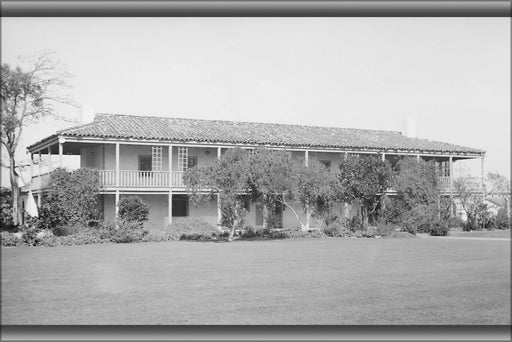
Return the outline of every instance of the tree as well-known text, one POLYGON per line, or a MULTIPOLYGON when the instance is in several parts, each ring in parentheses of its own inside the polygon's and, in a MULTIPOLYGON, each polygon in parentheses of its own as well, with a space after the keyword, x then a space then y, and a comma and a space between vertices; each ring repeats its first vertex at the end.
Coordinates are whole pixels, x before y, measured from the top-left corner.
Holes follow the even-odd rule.
POLYGON ((346 159, 341 162, 338 177, 338 181, 336 187, 337 198, 341 201, 347 203, 352 203, 356 200, 361 201, 361 222, 364 229, 368 224, 368 217, 374 214, 386 190, 391 186, 393 177, 393 172, 389 163, 373 156, 364 157, 348 155, 346 159))
POLYGON ((235 229, 241 224, 245 211, 244 205, 245 201, 243 195, 249 193, 249 172, 250 166, 249 162, 248 151, 237 148, 230 149, 219 158, 213 166, 203 167, 194 167, 187 170, 184 175, 184 180, 187 189, 193 201, 197 202, 207 199, 215 199, 218 195, 221 205, 221 210, 224 216, 224 221, 230 224, 230 229, 229 240, 233 239, 235 229), (207 193, 205 189, 209 189, 207 193))
POLYGON ((69 172, 61 168, 57 168, 50 176, 48 187, 46 190, 47 196, 43 197, 38 223, 40 228, 55 230, 63 227, 67 225, 80 224, 86 224, 91 220, 95 220, 99 218, 99 214, 97 205, 98 201, 98 196, 101 183, 99 174, 96 170, 80 169, 69 172))
POLYGON ((0 190, 0 223, 2 231, 11 231, 14 227, 12 217, 12 203, 10 190, 2 187, 0 190))
POLYGON ((13 221, 15 225, 20 224, 22 217, 18 167, 15 155, 23 132, 23 128, 36 122, 43 117, 56 115, 52 103, 58 102, 70 104, 69 99, 57 95, 57 91, 67 87, 65 80, 68 76, 50 57, 49 52, 29 59, 30 68, 24 70, 19 66, 14 67, 4 63, 1 68, 1 143, 6 150, 9 160, 9 169, 12 199, 13 221))
POLYGON ((434 161, 430 161, 416 160, 416 158, 404 158, 398 162, 397 166, 398 172, 393 183, 393 188, 397 193, 386 207, 385 214, 387 220, 394 223, 403 224, 405 230, 414 233, 419 231, 424 232, 431 232, 433 225, 439 223, 441 218, 446 218, 449 214, 450 202, 441 199, 441 193, 438 184, 438 177, 434 161))
MULTIPOLYGON (((275 207, 276 203, 287 205, 286 198, 290 197, 290 190, 292 186, 293 175, 292 162, 290 154, 282 150, 271 150, 263 148, 258 148, 253 150, 249 157, 249 162, 251 166, 249 173, 249 180, 250 198, 255 202, 261 204, 263 211, 263 226, 267 228, 270 209, 275 207)), ((293 208, 291 209, 296 214, 293 208)))
POLYGON ((487 196, 495 196, 503 198, 505 202, 507 219, 510 220, 511 208, 510 198, 511 194, 510 185, 510 181, 504 176, 496 172, 494 173, 492 172, 487 174, 487 196))
POLYGON ((301 205, 305 216, 305 221, 301 222, 297 214, 296 216, 301 225, 303 231, 309 230, 310 226, 310 219, 313 215, 318 214, 334 199, 334 185, 336 178, 335 174, 318 161, 314 159, 310 159, 307 166, 301 161, 293 163, 293 182, 291 198, 301 205))
POLYGON ((470 176, 460 176, 453 181, 453 186, 454 192, 459 200, 462 207, 467 216, 467 223, 466 227, 469 229, 477 229, 480 227, 479 222, 484 222, 485 220, 481 219, 480 216, 486 215, 486 206, 484 205, 482 196, 474 191, 474 182, 470 176))
POLYGON ((268 217, 268 209, 279 203, 289 208, 298 220, 302 230, 307 231, 310 227, 310 220, 313 215, 317 214, 332 200, 332 186, 334 182, 334 174, 327 169, 324 165, 314 159, 310 160, 307 167, 303 160, 293 160, 290 154, 285 151, 279 150, 257 149, 250 156, 250 193, 253 199, 260 202, 265 207, 264 217, 268 217), (294 203, 302 208, 305 216, 303 221, 294 207, 294 203))

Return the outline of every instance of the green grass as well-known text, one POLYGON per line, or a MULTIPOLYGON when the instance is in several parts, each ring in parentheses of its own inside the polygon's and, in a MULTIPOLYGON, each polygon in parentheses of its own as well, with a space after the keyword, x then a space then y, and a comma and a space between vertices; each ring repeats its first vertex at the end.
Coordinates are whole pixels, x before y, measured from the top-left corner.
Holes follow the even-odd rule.
POLYGON ((471 231, 467 232, 461 231, 451 231, 449 232, 449 236, 471 237, 475 237, 504 238, 510 238, 511 237, 510 230, 496 230, 494 231, 471 231))
POLYGON ((510 324, 510 241, 477 241, 454 239, 297 239, 266 241, 243 241, 228 243, 175 242, 42 248, 2 248, 2 324, 398 324, 510 324))

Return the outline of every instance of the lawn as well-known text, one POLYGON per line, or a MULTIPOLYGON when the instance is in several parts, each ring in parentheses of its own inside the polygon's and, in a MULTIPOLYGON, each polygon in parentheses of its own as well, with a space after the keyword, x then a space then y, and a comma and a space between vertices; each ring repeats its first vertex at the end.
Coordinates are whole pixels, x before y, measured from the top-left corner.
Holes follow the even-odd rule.
POLYGON ((493 231, 467 231, 469 232, 461 231, 450 231, 448 236, 467 237, 475 237, 482 238, 480 237, 491 238, 510 238, 511 236, 510 230, 497 230, 493 231))
POLYGON ((307 239, 260 241, 240 241, 229 243, 173 242, 42 248, 2 248, 2 324, 316 324, 510 324, 510 240, 427 239, 307 239))

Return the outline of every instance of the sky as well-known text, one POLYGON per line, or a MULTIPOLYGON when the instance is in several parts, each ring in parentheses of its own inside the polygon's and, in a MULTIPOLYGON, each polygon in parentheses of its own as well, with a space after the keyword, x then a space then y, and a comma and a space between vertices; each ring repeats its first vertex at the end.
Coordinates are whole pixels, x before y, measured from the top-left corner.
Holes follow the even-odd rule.
MULTIPOLYGON (((2 18, 2 63, 19 64, 18 56, 31 55, 47 50, 54 51, 54 59, 60 62, 73 77, 68 82, 72 87, 69 92, 77 105, 92 108, 95 112, 207 119, 251 121, 401 131, 404 119, 415 119, 417 137, 462 145, 486 150, 485 172, 498 172, 510 178, 510 37, 511 18, 2 18)), ((18 154, 20 159, 26 158, 25 147, 72 124, 46 120, 26 129, 18 154)), ((456 171, 480 176, 480 160, 454 163, 456 171)), ((57 108, 60 115, 78 119, 79 109, 61 106, 57 108)), ((8 178, 3 170, 2 185, 8 184, 8 178)))

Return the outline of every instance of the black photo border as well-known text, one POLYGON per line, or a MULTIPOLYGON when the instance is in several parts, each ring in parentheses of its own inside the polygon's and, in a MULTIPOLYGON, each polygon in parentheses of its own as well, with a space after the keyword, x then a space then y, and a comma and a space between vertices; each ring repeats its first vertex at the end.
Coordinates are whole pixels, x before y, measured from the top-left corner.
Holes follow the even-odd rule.
MULTIPOLYGON (((1 1, 1 17, 507 17, 511 18, 511 4, 510 0, 478 1, 405 1, 344 1, 340 0, 320 1, 309 0, 295 1, 239 1, 235 0, 219 1, 213 0, 191 1, 27 1, 1 1)), ((487 325, 436 326, 432 325, 384 326, 354 326, 316 325, 284 326, 280 325, 254 326, 227 325, 223 326, 132 326, 128 325, 116 326, 105 325, 91 326, 81 326, 1 325, 1 339, 6 341, 15 340, 71 340, 90 341, 100 340, 147 341, 170 340, 205 341, 213 340, 232 341, 238 340, 245 341, 371 341, 385 340, 404 341, 412 340, 433 341, 445 340, 456 341, 510 341, 511 336, 510 325, 493 326, 487 325)))

